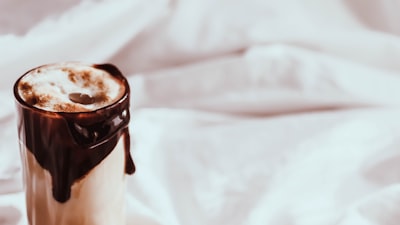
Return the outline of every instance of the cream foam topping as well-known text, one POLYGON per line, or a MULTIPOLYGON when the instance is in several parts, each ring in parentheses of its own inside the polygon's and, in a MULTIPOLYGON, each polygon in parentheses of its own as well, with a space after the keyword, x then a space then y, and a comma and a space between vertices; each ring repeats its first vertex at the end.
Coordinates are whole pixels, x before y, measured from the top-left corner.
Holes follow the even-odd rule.
POLYGON ((24 101, 30 105, 47 111, 60 112, 79 112, 92 111, 109 105, 119 100, 123 95, 125 91, 124 85, 117 79, 105 71, 94 67, 92 65, 79 63, 60 63, 39 67, 30 71, 21 78, 18 84, 18 90, 19 94, 24 101))

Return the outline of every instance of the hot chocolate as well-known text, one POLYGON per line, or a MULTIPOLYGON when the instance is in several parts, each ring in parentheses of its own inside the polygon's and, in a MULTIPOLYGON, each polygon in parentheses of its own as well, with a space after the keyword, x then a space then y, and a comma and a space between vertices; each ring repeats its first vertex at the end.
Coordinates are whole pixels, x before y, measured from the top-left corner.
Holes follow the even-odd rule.
POLYGON ((31 225, 73 225, 124 224, 125 217, 124 213, 125 175, 134 173, 135 169, 130 153, 130 142, 128 124, 130 119, 129 108, 129 86, 127 81, 118 69, 111 64, 93 65, 78 63, 58 63, 39 67, 29 71, 18 80, 14 87, 14 93, 18 103, 17 107, 19 115, 18 126, 27 204, 28 220, 31 225))

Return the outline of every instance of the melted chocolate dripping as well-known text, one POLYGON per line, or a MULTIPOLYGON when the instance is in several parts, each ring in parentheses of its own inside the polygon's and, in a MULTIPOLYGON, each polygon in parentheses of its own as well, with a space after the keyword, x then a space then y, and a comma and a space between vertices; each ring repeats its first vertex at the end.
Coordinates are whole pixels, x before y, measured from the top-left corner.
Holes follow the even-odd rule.
POLYGON ((14 93, 19 103, 18 107, 19 117, 18 125, 20 139, 32 153, 41 167, 47 170, 51 174, 53 194, 54 199, 61 203, 68 201, 71 194, 71 187, 73 183, 82 178, 110 154, 116 145, 119 139, 123 136, 124 140, 125 154, 125 172, 132 175, 135 171, 135 167, 130 152, 130 142, 128 126, 130 118, 129 113, 129 87, 126 80, 116 67, 109 64, 97 65, 93 67, 103 69, 119 79, 126 86, 126 94, 116 103, 101 109, 91 112, 78 113, 56 112, 49 112, 35 108, 29 105, 20 98, 18 94, 18 80, 14 88, 14 93))
MULTIPOLYGON (((125 172, 128 174, 133 174, 136 170, 135 165, 132 158, 130 153, 129 151, 125 151, 125 160, 126 158, 125 167, 125 172)), ((124 145, 125 149, 130 149, 130 139, 128 129, 127 132, 125 134, 125 141, 124 145)))

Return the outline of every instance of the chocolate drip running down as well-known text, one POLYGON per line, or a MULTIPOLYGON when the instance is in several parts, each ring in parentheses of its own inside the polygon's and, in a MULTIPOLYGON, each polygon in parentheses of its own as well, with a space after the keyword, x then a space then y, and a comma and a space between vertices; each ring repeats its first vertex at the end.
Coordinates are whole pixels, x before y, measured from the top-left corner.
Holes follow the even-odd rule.
MULTIPOLYGON (((94 65, 95 68, 103 70, 107 72, 119 80, 125 87, 125 94, 116 102, 108 106, 93 111, 85 112, 51 112, 36 108, 23 100, 18 94, 18 81, 14 87, 14 93, 17 99, 19 116, 18 124, 19 136, 20 140, 25 144, 28 150, 32 152, 40 166, 50 173, 52 180, 53 198, 61 203, 68 201, 71 195, 71 186, 86 175, 104 159, 109 155, 116 145, 120 138, 124 138, 125 156, 125 173, 132 174, 136 171, 130 152, 130 142, 128 126, 130 118, 129 110, 130 102, 130 95, 129 86, 126 80, 118 69, 114 66, 110 64, 104 64, 102 65, 94 65)), ((77 101, 91 101, 85 96, 80 99, 78 95, 74 95, 73 98, 77 101)))

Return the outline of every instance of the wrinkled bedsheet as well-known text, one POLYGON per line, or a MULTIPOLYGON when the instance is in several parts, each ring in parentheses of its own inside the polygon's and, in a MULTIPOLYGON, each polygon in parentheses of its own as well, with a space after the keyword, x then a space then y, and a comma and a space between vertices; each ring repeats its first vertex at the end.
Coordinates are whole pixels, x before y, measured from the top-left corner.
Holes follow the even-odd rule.
POLYGON ((400 25, 399 2, 393 0, 293 1, 227 0, 210 1, 149 0, 89 1, 69 0, 57 4, 52 1, 18 1, 4 0, 0 5, 0 225, 26 225, 14 103, 12 89, 14 81, 27 70, 39 65, 60 61, 111 62, 118 66, 128 78, 132 89, 131 151, 137 167, 136 175, 128 177, 127 213, 129 225, 394 225, 400 224, 400 25))

